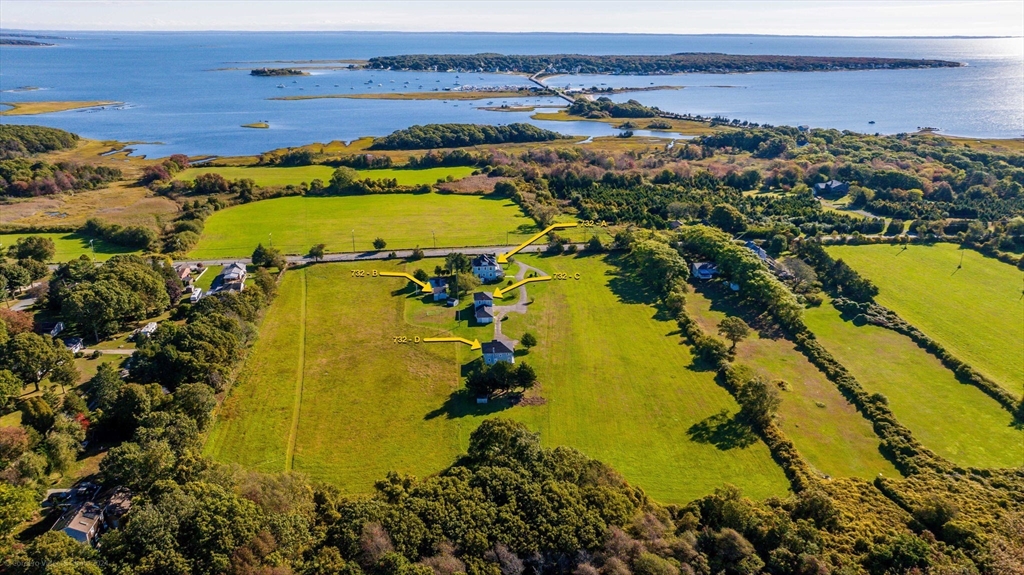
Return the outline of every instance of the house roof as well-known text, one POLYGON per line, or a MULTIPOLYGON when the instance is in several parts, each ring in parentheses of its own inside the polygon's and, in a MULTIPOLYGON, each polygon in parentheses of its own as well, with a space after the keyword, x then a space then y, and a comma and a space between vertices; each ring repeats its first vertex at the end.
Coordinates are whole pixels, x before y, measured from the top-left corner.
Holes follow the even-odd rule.
POLYGON ((494 340, 482 344, 482 351, 484 355, 497 354, 509 354, 513 353, 513 349, 503 342, 498 340, 494 340))
POLYGON ((713 263, 709 262, 695 262, 693 265, 694 269, 698 271, 706 271, 713 272, 718 270, 717 265, 713 263))
POLYGON ((102 512, 98 506, 90 501, 81 506, 70 510, 61 517, 53 527, 53 531, 63 531, 73 538, 81 542, 90 542, 92 534, 90 533, 102 519, 102 512))
POLYGON ((828 180, 830 181, 815 184, 814 188, 818 190, 822 190, 839 188, 847 185, 846 183, 836 180, 828 180))
POLYGON ((475 308, 474 313, 476 319, 482 319, 493 318, 493 314, 485 307, 482 306, 475 308))
POLYGON ((493 301, 493 296, 485 292, 475 292, 474 295, 474 301, 493 301))
POLYGON ((227 266, 222 270, 221 275, 224 279, 240 279, 246 275, 246 265, 236 262, 227 266))
POLYGON ((496 255, 494 254, 482 254, 472 259, 471 264, 474 267, 490 267, 497 266, 496 255))
POLYGON ((66 346, 71 347, 78 345, 84 345, 84 340, 79 337, 70 337, 63 340, 66 346))

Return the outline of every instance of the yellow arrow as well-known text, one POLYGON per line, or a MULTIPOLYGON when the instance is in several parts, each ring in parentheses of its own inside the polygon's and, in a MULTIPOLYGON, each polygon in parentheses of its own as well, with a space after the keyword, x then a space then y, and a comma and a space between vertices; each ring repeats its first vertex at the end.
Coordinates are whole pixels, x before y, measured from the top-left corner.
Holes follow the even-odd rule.
POLYGON ((551 225, 542 231, 533 236, 517 247, 505 253, 497 255, 497 263, 502 264, 508 263, 508 257, 513 255, 553 230, 567 228, 578 227, 578 223, 560 223, 551 225))
POLYGON ((542 276, 538 277, 527 278, 514 283, 508 287, 496 289, 493 293, 493 298, 502 298, 507 293, 521 286, 531 282, 548 281, 554 279, 550 276, 542 276))
POLYGON ((439 338, 423 338, 422 342, 429 343, 453 342, 469 344, 472 350, 477 350, 481 349, 481 344, 478 339, 472 340, 472 341, 464 338, 454 337, 441 337, 439 338))
POLYGON ((390 272, 382 271, 378 272, 380 276, 397 277, 404 277, 420 286, 421 290, 427 291, 431 289, 429 284, 421 281, 417 279, 412 275, 408 273, 400 272, 390 272))

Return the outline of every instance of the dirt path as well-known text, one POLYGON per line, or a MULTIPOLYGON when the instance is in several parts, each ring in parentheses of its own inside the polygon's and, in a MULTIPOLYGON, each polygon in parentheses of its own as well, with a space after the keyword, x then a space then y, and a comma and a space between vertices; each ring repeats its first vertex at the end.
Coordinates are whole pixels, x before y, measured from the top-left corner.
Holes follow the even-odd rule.
MULTIPOLYGON (((505 343, 511 347, 518 343, 518 340, 514 340, 505 336, 502 332, 502 321, 508 313, 518 313, 525 314, 528 310, 527 306, 528 300, 527 285, 523 285, 518 288, 519 294, 519 298, 516 303, 509 305, 495 305, 492 309, 492 313, 494 317, 494 339, 505 343)), ((531 271, 540 276, 549 275, 541 269, 517 261, 519 269, 514 277, 515 282, 525 279, 527 273, 531 271)))
POLYGON ((295 388, 295 397, 293 407, 291 424, 286 453, 285 466, 285 472, 292 470, 300 417, 300 408, 303 390, 304 368, 304 354, 306 331, 306 277, 305 270, 299 270, 301 282, 300 327, 298 353, 298 361, 295 388))

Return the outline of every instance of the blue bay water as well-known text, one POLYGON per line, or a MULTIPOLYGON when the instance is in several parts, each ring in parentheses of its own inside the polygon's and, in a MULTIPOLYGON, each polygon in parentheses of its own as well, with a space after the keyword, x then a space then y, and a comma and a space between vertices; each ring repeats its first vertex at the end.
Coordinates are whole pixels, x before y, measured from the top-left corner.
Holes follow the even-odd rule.
POLYGON ((42 124, 66 129, 90 138, 150 142, 133 146, 141 153, 160 157, 173 153, 231 155, 251 154, 282 147, 383 135, 415 124, 459 122, 500 124, 525 121, 565 133, 591 136, 615 133, 608 125, 588 122, 536 122, 526 112, 495 112, 478 109, 487 104, 559 105, 555 98, 521 98, 467 102, 329 99, 298 101, 268 100, 277 96, 375 92, 427 91, 460 85, 530 85, 524 77, 504 74, 444 73, 321 69, 306 77, 261 78, 233 68, 289 65, 289 61, 359 59, 392 54, 497 52, 506 53, 658 54, 695 51, 756 54, 938 58, 967 63, 967 67, 918 70, 728 74, 687 74, 667 76, 559 76, 548 81, 556 85, 634 87, 671 85, 683 88, 615 95, 617 101, 631 98, 673 112, 725 116, 763 123, 830 127, 865 132, 897 133, 931 125, 951 135, 1006 138, 1024 136, 1024 43, 1020 38, 998 39, 825 38, 815 37, 615 35, 602 34, 237 33, 204 33, 57 33, 71 38, 45 48, 0 46, 0 102, 58 100, 104 100, 124 102, 126 107, 2 118, 2 122, 42 124), (241 128, 242 124, 268 120, 270 130, 241 128), (10 92, 20 86, 37 86, 40 91, 10 92))

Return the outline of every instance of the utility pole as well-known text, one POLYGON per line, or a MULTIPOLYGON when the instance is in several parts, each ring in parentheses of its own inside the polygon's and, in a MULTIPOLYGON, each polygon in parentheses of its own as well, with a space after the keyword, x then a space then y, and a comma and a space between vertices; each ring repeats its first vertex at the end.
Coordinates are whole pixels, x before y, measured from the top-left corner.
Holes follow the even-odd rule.
POLYGON ((433 245, 436 250, 436 236, 434 230, 431 230, 433 239, 433 245))
POLYGON ((354 234, 354 228, 352 231, 352 251, 354 252, 356 251, 355 247, 354 234))

